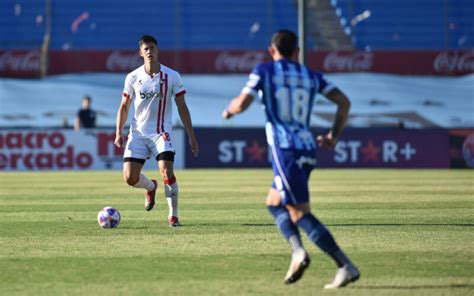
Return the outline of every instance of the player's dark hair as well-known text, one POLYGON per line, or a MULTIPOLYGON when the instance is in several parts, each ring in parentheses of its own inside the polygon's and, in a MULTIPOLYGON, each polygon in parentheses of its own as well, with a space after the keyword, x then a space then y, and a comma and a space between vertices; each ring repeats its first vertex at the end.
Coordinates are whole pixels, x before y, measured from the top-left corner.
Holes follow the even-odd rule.
POLYGON ((273 34, 271 41, 272 44, 276 47, 280 54, 287 58, 290 58, 293 54, 297 47, 298 38, 297 38, 296 34, 289 30, 283 29, 284 30, 280 30, 273 34))
POLYGON ((153 36, 149 35, 142 35, 139 40, 139 46, 140 48, 142 44, 147 43, 155 43, 153 44, 157 45, 157 41, 153 36))

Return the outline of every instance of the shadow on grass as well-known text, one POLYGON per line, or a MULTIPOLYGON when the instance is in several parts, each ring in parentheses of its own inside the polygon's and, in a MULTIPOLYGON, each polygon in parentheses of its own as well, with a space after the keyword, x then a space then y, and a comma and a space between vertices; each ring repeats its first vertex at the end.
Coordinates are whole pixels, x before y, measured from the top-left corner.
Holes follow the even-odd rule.
POLYGON ((470 284, 446 284, 444 285, 414 285, 400 286, 394 285, 380 286, 360 285, 356 285, 349 287, 352 289, 367 289, 376 290, 381 289, 379 290, 386 289, 404 290, 421 289, 441 289, 445 288, 452 289, 459 289, 470 288, 468 289, 474 288, 474 285, 470 284))
MULTIPOLYGON (((409 227, 414 226, 439 226, 444 227, 448 226, 461 227, 474 227, 474 224, 468 224, 470 223, 463 224, 459 224, 425 223, 415 223, 411 224, 393 223, 389 223, 385 224, 381 223, 372 224, 371 222, 366 224, 325 224, 326 226, 331 227, 401 227, 405 226, 409 227)), ((181 224, 181 226, 176 228, 187 227, 206 227, 210 226, 215 227, 227 227, 235 224, 223 223, 218 224, 214 223, 200 223, 198 224, 181 224)), ((244 223, 240 226, 249 227, 275 227, 275 223, 244 223)), ((127 227, 120 227, 127 229, 148 229, 148 227, 141 226, 135 227, 129 226, 127 227)))
POLYGON ((446 226, 467 227, 473 227, 474 225, 474 224, 468 223, 414 223, 379 223, 371 224, 373 223, 368 223, 366 224, 326 224, 327 226, 334 227, 367 227, 365 226, 372 227, 389 227, 396 226, 394 227, 405 226, 446 226))
MULTIPOLYGON (((474 225, 469 223, 461 224, 454 224, 432 223, 413 223, 409 224, 403 223, 389 223, 385 224, 381 223, 369 223, 365 224, 325 224, 326 226, 333 227, 389 227, 412 226, 445 226, 468 227, 473 227, 474 225)), ((261 224, 253 223, 245 223, 240 225, 244 226, 257 227, 276 226, 272 223, 259 223, 261 224)))
POLYGON ((271 223, 259 223, 261 224, 255 223, 247 223, 240 225, 242 226, 259 227, 275 226, 275 224, 271 223))

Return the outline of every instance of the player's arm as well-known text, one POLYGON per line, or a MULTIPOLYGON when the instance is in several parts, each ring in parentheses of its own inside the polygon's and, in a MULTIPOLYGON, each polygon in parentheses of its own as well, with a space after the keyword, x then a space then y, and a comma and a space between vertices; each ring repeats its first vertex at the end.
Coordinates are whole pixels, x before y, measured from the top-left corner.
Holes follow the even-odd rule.
POLYGON ((228 107, 223 111, 222 116, 225 120, 230 118, 234 115, 240 113, 244 111, 250 106, 254 99, 253 95, 244 91, 240 93, 240 95, 232 99, 228 107))
POLYGON ((191 116, 186 104, 184 94, 182 94, 175 97, 175 101, 177 106, 178 113, 180 117, 185 129, 188 136, 189 142, 191 149, 192 152, 195 157, 197 157, 199 153, 199 147, 196 138, 194 134, 192 123, 191 116))
POLYGON ((122 132, 127 120, 130 107, 131 103, 131 99, 129 95, 125 93, 122 96, 122 100, 119 106, 117 114, 116 123, 116 134, 114 144, 119 148, 123 146, 123 137, 122 132))
POLYGON ((327 135, 320 135, 317 137, 317 141, 320 146, 330 149, 334 148, 338 140, 347 121, 350 107, 350 102, 346 95, 337 88, 335 88, 326 93, 325 97, 337 105, 337 109, 333 126, 327 135))
POLYGON ((227 108, 223 111, 222 116, 225 119, 229 119, 234 115, 242 112, 246 110, 250 106, 254 99, 257 95, 258 91, 262 89, 262 80, 263 75, 261 70, 262 64, 255 67, 249 75, 249 78, 245 86, 242 90, 239 96, 232 99, 227 108))

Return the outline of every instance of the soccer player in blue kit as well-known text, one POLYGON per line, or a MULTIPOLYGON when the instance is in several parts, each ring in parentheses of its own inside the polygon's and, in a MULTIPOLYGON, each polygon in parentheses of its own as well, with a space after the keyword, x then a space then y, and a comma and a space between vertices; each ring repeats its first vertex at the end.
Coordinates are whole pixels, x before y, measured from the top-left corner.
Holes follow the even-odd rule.
POLYGON ((287 285, 299 281, 310 262, 310 258, 302 244, 299 228, 303 229, 309 239, 334 260, 338 267, 333 283, 325 285, 326 289, 339 288, 357 280, 360 276, 359 270, 342 251, 327 228, 312 214, 310 208, 308 182, 310 174, 316 163, 316 143, 320 146, 330 149, 334 148, 346 122, 350 106, 348 98, 337 88, 326 80, 322 74, 315 72, 296 62, 299 51, 297 44, 297 37, 292 31, 280 30, 272 36, 271 44, 268 50, 273 61, 257 65, 253 70, 246 85, 238 96, 233 99, 221 115, 226 119, 247 109, 255 97, 259 94, 266 117, 266 131, 267 141, 272 153, 272 165, 274 173, 273 184, 269 191, 266 204, 277 226, 292 248, 292 260, 284 280, 287 285), (334 123, 330 131, 325 135, 321 135, 315 140, 309 129, 309 125, 314 98, 318 92, 337 105, 337 110, 334 123))

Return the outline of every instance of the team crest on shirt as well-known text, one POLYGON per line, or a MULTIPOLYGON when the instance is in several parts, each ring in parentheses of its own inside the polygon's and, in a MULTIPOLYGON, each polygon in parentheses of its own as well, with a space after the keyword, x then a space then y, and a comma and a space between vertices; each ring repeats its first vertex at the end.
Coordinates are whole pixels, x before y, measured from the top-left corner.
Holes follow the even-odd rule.
POLYGON ((159 98, 157 99, 162 99, 163 95, 159 92, 155 92, 151 91, 153 92, 139 92, 140 94, 140 98, 145 100, 159 98))

